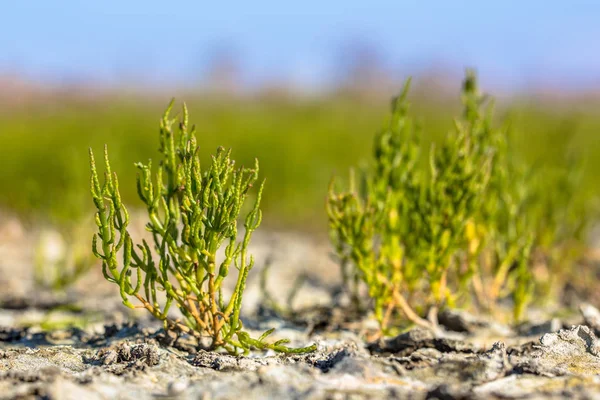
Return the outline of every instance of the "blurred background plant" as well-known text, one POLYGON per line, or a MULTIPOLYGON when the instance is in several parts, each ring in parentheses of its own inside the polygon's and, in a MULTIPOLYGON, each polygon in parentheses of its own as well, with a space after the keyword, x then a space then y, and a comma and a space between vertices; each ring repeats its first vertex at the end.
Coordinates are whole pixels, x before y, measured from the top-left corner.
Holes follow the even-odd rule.
POLYGON ((332 243, 339 261, 342 278, 356 308, 365 309, 361 296, 361 285, 366 286, 376 318, 384 334, 402 325, 402 320, 435 329, 438 307, 469 304, 473 293, 479 307, 492 312, 503 297, 511 300, 513 320, 519 323, 536 290, 545 307, 555 302, 569 273, 583 259, 588 243, 589 223, 595 216, 591 208, 591 198, 578 198, 577 189, 581 183, 582 154, 575 164, 567 153, 566 163, 556 162, 552 169, 529 168, 514 150, 508 126, 496 128, 493 119, 493 104, 480 92, 475 73, 468 70, 462 87, 463 116, 455 120, 454 127, 445 137, 433 143, 427 153, 421 148, 422 132, 409 113, 408 91, 410 80, 393 103, 391 121, 375 137, 372 160, 362 168, 358 180, 352 170, 348 189, 337 190, 335 182, 331 182, 327 205, 332 243), (423 169, 422 159, 430 160, 423 169))
POLYGON ((63 223, 52 228, 44 229, 39 232, 34 249, 34 281, 38 288, 64 294, 70 287, 93 267, 97 262, 94 256, 90 254, 89 247, 90 238, 93 233, 93 221, 89 218, 70 223, 63 223))

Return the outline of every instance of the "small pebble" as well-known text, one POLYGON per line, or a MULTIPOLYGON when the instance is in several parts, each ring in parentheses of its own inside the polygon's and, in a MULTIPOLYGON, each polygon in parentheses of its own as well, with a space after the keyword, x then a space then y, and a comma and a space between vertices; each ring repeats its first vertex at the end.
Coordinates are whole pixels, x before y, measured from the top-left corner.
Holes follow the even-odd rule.
POLYGON ((187 381, 183 380, 176 380, 178 381, 173 381, 168 384, 167 388, 167 392, 168 396, 176 396, 181 394, 188 388, 189 384, 187 381))

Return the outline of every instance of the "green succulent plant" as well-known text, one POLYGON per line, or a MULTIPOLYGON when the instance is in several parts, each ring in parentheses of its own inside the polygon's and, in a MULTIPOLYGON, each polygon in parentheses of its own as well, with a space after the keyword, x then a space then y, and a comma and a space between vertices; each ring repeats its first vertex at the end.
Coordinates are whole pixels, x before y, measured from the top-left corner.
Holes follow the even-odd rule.
MULTIPOLYGON (((327 202, 331 237, 342 268, 342 275, 353 298, 358 299, 362 283, 367 287, 373 306, 374 313, 384 333, 403 319, 434 329, 436 310, 442 306, 456 304, 457 299, 466 297, 477 281, 492 276, 499 287, 509 286, 514 298, 515 315, 520 315, 531 291, 530 254, 533 234, 527 221, 520 222, 519 213, 524 208, 527 198, 522 189, 529 182, 506 152, 507 131, 492 126, 492 105, 479 92, 474 73, 469 71, 463 85, 462 97, 464 112, 462 117, 455 120, 454 127, 440 143, 434 143, 428 153, 428 168, 420 168, 420 129, 408 113, 409 105, 407 98, 410 79, 393 103, 390 124, 376 135, 372 162, 361 174, 359 185, 352 172, 349 189, 339 192, 332 181, 327 202), (483 255, 494 257, 489 271, 481 268, 483 255), (428 310, 429 319, 424 318, 428 310)), ((495 301, 498 295, 489 293, 486 287, 485 295, 495 301)))
POLYGON ((268 331, 257 339, 253 339, 244 331, 240 315, 244 290, 248 274, 254 265, 254 259, 249 253, 249 245, 253 232, 260 226, 262 215, 259 207, 264 186, 258 179, 259 166, 257 160, 253 168, 236 167, 230 152, 220 146, 207 168, 201 168, 198 143, 194 134, 194 127, 189 126, 186 106, 176 134, 172 128, 176 121, 170 118, 171 102, 160 122, 160 151, 162 159, 155 171, 150 160, 147 164, 138 163, 137 191, 146 208, 148 216, 146 228, 152 235, 151 244, 144 240, 135 245, 128 231, 129 214, 121 199, 117 175, 111 171, 107 148, 104 153, 105 175, 101 185, 93 153, 90 149, 91 179, 91 191, 96 210, 96 222, 98 231, 93 240, 93 252, 102 262, 102 271, 107 280, 118 285, 123 302, 128 307, 142 307, 163 323, 166 329, 195 336, 200 340, 210 339, 209 349, 224 349, 232 353, 245 352, 252 348, 273 350, 286 353, 300 353, 314 350, 315 346, 291 348, 285 346, 288 340, 280 340, 272 343, 265 340, 274 330, 268 331), (232 293, 227 297, 222 286, 233 268, 237 276, 232 293), (253 192, 253 205, 244 218, 244 231, 239 233, 238 220, 253 192), (182 320, 169 317, 169 310, 174 304, 180 310, 182 320), (224 247, 224 256, 219 259, 218 250, 224 247), (137 299, 137 306, 132 303, 132 299, 137 299), (159 296, 158 291, 164 292, 164 297, 159 296))

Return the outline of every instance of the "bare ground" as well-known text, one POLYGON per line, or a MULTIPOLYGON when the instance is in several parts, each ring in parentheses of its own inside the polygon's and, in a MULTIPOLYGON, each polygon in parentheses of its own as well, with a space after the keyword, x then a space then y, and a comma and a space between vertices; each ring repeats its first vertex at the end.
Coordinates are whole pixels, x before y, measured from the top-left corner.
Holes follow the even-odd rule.
POLYGON ((426 330, 412 329, 396 337, 375 341, 364 340, 373 325, 373 320, 353 318, 341 308, 330 309, 338 285, 337 267, 328 259, 326 246, 304 236, 272 232, 255 238, 254 249, 258 262, 250 277, 245 298, 245 324, 256 337, 267 328, 276 327, 275 338, 289 337, 297 347, 317 342, 318 350, 312 354, 288 356, 255 351, 246 357, 202 351, 192 338, 166 333, 143 312, 132 312, 122 306, 115 287, 93 271, 66 294, 59 295, 36 290, 32 278, 32 234, 27 233, 16 220, 5 219, 0 227, 0 398, 95 399, 149 399, 153 398, 212 399, 272 399, 455 398, 538 398, 561 397, 600 398, 600 345, 596 338, 600 328, 600 312, 590 305, 582 304, 579 313, 560 318, 550 318, 541 309, 533 322, 516 327, 457 311, 446 311, 438 316, 444 330, 438 337, 426 330), (273 261, 267 285, 277 303, 282 303, 301 275, 306 279, 292 305, 296 313, 283 316, 260 300, 260 270, 268 257, 273 261))

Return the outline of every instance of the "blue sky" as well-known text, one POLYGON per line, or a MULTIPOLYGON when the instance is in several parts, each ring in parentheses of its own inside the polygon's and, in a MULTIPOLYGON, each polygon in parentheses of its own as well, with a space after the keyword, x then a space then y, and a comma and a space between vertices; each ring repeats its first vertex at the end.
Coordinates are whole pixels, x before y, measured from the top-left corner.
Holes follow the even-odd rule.
POLYGON ((354 41, 373 44, 386 63, 395 70, 412 72, 437 65, 475 66, 484 78, 503 81, 510 85, 518 85, 537 80, 553 81, 558 85, 586 85, 600 78, 600 1, 591 0, 501 1, 420 0, 396 1, 307 0, 295 2, 254 0, 237 2, 108 0, 98 1, 70 0, 56 1, 4 0, 0 27, 0 71, 18 72, 36 80, 91 79, 111 81, 131 77, 158 83, 183 82, 198 75, 215 49, 230 48, 237 51, 247 78, 252 81, 274 78, 290 78, 309 83, 322 82, 335 75, 334 66, 342 45, 354 41))

